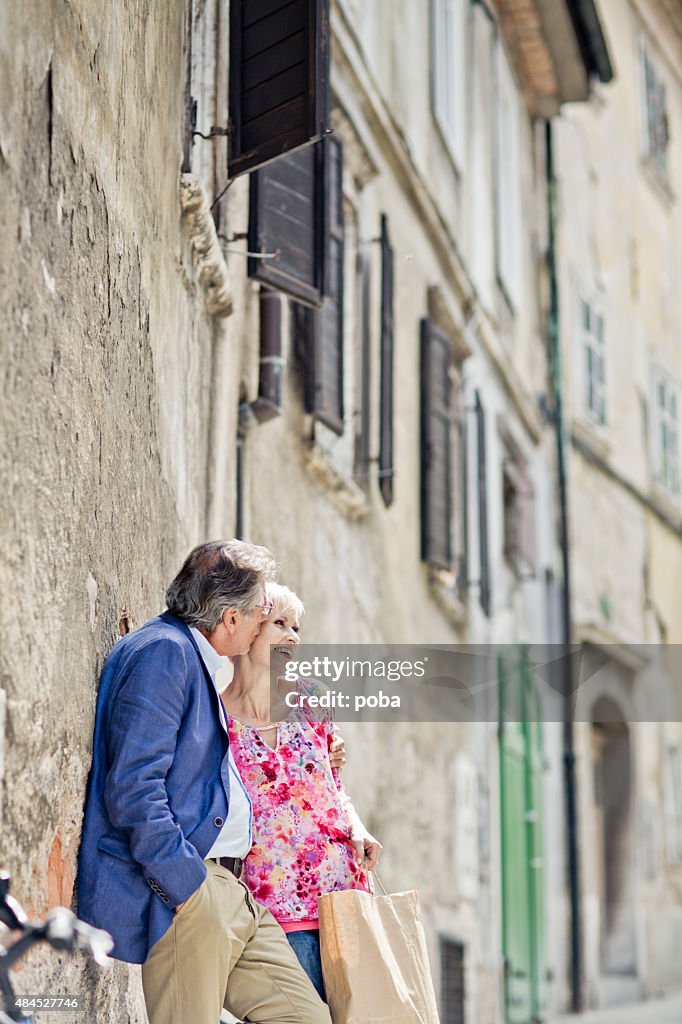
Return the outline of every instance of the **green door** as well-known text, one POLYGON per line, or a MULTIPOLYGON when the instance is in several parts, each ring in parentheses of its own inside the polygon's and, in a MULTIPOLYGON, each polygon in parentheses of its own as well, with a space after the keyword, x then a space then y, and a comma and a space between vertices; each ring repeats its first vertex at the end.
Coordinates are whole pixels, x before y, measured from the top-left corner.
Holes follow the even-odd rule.
POLYGON ((500 705, 500 776, 503 950, 505 961, 505 1017, 510 1024, 525 1024, 543 1019, 546 1003, 546 977, 542 789, 543 759, 540 705, 525 647, 515 647, 499 658, 498 666, 500 705))

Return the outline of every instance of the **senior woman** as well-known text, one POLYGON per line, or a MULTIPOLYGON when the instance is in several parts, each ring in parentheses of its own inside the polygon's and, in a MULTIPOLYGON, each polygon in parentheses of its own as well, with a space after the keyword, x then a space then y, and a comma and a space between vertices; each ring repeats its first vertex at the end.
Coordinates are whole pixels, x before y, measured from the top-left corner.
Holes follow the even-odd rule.
MULTIPOLYGON (((233 681, 221 694, 230 722, 230 743, 239 772, 253 806, 253 846, 244 863, 242 879, 258 901, 266 906, 283 928, 302 965, 321 997, 325 998, 320 955, 317 896, 343 888, 369 890, 367 871, 376 866, 382 847, 365 829, 330 762, 329 752, 333 739, 333 722, 310 718, 296 708, 280 721, 271 721, 270 652, 284 664, 292 655, 299 640, 299 621, 304 610, 302 602, 289 588, 276 584, 267 584, 267 598, 274 606, 247 654, 234 659, 233 681)), ((299 690, 315 686, 299 680, 299 690)))

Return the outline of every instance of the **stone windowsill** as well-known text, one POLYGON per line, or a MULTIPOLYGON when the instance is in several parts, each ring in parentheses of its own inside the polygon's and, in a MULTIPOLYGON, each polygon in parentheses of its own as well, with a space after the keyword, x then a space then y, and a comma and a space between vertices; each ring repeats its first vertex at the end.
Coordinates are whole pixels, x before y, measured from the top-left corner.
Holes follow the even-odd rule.
POLYGON ((455 594, 454 590, 456 578, 454 573, 428 567, 428 580, 431 593, 440 609, 452 624, 459 628, 467 623, 467 607, 455 594))
POLYGON ((358 483, 342 471, 333 458, 317 441, 311 441, 306 452, 306 465, 310 473, 329 495, 332 501, 341 512, 352 520, 360 519, 369 512, 369 501, 368 496, 358 483))
POLYGON ((663 513, 682 527, 682 495, 673 493, 659 480, 653 479, 650 486, 650 498, 654 504, 660 508, 663 513))
POLYGON ((191 245, 194 252, 200 285, 205 293, 206 305, 209 314, 213 316, 225 317, 231 314, 233 306, 232 293, 226 261, 218 238, 209 203, 201 178, 191 174, 182 174, 180 181, 180 202, 191 245))
POLYGON ((662 201, 668 206, 672 206, 676 202, 676 197, 670 183, 669 177, 659 165, 654 158, 649 155, 645 155, 640 159, 645 176, 654 190, 662 201))
POLYGON ((571 420, 571 432, 576 438, 603 460, 608 461, 611 451, 611 445, 607 427, 599 425, 595 422, 584 417, 576 417, 571 420))

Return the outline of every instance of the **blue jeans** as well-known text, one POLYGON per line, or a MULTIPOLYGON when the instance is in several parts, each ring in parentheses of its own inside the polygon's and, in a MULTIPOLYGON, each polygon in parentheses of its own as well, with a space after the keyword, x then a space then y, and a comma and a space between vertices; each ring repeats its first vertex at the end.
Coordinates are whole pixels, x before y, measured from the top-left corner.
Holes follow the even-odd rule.
POLYGON ((322 1000, 326 1002, 326 997, 323 980, 320 949, 319 930, 301 930, 287 933, 287 938, 298 958, 301 965, 305 971, 322 1000))

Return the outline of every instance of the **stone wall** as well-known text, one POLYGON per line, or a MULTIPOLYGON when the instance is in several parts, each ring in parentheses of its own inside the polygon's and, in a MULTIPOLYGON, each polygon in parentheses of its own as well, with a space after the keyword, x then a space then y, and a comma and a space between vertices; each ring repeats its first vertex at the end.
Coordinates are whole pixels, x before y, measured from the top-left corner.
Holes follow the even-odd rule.
MULTIPOLYGON (((183 3, 121 0, 106 4, 27 2, 2 6, 0 39, 0 316, 2 324, 0 423, 0 520, 3 524, 0 689, 6 704, 1 810, 0 865, 12 872, 14 894, 37 914, 54 904, 71 904, 99 670, 126 613, 134 626, 159 610, 163 589, 189 547, 204 535, 209 411, 207 396, 214 328, 204 311, 181 218, 179 190, 183 121, 183 3)), ((23 969, 16 982, 23 991, 84 991, 88 986, 79 957, 69 962, 45 951, 23 969)), ((98 1020, 144 1020, 138 989, 128 986, 128 969, 116 967, 97 993, 98 1020)))

